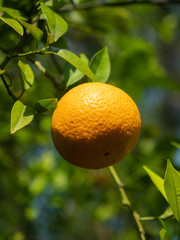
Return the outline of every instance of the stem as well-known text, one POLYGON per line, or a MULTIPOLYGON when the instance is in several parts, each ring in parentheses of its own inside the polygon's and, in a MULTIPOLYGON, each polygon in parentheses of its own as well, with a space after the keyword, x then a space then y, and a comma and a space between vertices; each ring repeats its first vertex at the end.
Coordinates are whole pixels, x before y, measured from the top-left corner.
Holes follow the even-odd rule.
POLYGON ((128 197, 124 188, 124 184, 121 180, 119 176, 118 176, 116 171, 114 167, 110 165, 109 170, 113 178, 117 185, 122 197, 122 203, 126 206, 127 206, 130 211, 132 214, 135 221, 140 234, 141 240, 146 240, 145 233, 144 229, 141 222, 139 214, 134 210, 130 201, 128 197))
POLYGON ((18 53, 14 55, 11 55, 11 58, 22 57, 31 55, 36 54, 44 54, 45 52, 49 47, 48 45, 43 48, 39 50, 35 50, 22 53, 18 53))
POLYGON ((151 221, 158 220, 160 218, 156 217, 151 216, 153 217, 150 216, 148 217, 140 217, 140 220, 143 221, 151 221))
POLYGON ((22 89, 22 90, 18 97, 16 97, 10 89, 10 85, 12 84, 8 85, 3 75, 1 75, 1 78, 4 85, 10 97, 13 97, 11 98, 15 101, 14 102, 20 99, 23 94, 24 94, 25 90, 26 89, 22 89))
POLYGON ((20 53, 12 57, 22 57, 35 54, 43 54, 43 51, 46 49, 44 48, 40 50, 36 50, 23 53, 20 53))
POLYGON ((0 66, 0 69, 4 69, 6 65, 7 65, 10 60, 10 58, 11 57, 7 56, 6 57, 3 61, 0 66))
POLYGON ((61 89, 60 88, 60 87, 56 82, 55 78, 48 72, 46 70, 43 65, 42 65, 40 61, 35 60, 29 56, 27 56, 27 59, 34 64, 39 71, 43 74, 53 83, 54 87, 60 90, 63 90, 61 89))
POLYGON ((6 89, 9 95, 9 97, 10 95, 15 102, 17 99, 15 95, 14 96, 13 92, 10 91, 12 90, 10 90, 8 85, 3 75, 1 75, 1 78, 6 89))

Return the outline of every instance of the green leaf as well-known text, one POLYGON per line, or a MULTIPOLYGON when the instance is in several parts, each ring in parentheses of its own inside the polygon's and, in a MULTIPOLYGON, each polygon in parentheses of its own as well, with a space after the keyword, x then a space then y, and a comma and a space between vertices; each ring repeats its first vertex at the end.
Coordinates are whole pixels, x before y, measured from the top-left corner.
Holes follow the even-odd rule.
POLYGON ((57 14, 43 3, 42 1, 41 4, 41 9, 44 15, 48 25, 50 33, 54 36, 54 41, 56 42, 61 36, 65 34, 68 28, 68 24, 67 23, 61 16, 57 14))
POLYGON ((39 112, 37 113, 44 112, 51 110, 54 110, 58 102, 58 99, 56 98, 49 98, 51 99, 46 99, 40 100, 36 103, 34 107, 35 107, 35 109, 39 112))
POLYGON ((49 45, 53 43, 54 43, 54 38, 53 34, 49 33, 47 29, 47 44, 49 45))
POLYGON ((164 228, 160 231, 159 235, 160 233, 160 239, 163 240, 171 240, 173 239, 169 237, 167 230, 165 230, 164 228))
POLYGON ((27 125, 33 120, 34 116, 32 108, 29 107, 25 105, 20 101, 18 101, 20 100, 16 101, 12 108, 11 115, 11 134, 15 133, 18 130, 22 128, 27 125))
MULTIPOLYGON (((73 66, 72 66, 68 61, 66 65, 65 64, 64 78, 67 83, 66 84, 66 88, 67 88, 80 80, 84 75, 83 73, 73 66)), ((82 55, 81 53, 80 58, 84 63, 88 65, 89 60, 87 58, 83 53, 82 55)))
POLYGON ((97 80, 95 76, 87 64, 86 64, 75 54, 70 51, 65 49, 63 49, 59 50, 56 54, 56 52, 45 52, 51 54, 55 54, 60 57, 64 59, 75 67, 83 73, 92 80, 94 81, 98 81, 97 80))
POLYGON ((172 145, 177 148, 180 149, 180 143, 179 143, 172 141, 171 144, 172 145))
POLYGON ((23 36, 23 32, 24 33, 22 25, 16 20, 11 18, 5 18, 1 16, 0 15, 0 19, 3 21, 11 27, 19 34, 22 36, 23 36))
POLYGON ((158 175, 148 168, 149 167, 144 166, 143 167, 151 179, 152 181, 164 197, 164 198, 168 201, 164 187, 164 180, 158 175))
POLYGON ((62 38, 59 38, 56 42, 52 43, 52 46, 59 49, 69 49, 66 39, 64 37, 60 37, 62 38))
POLYGON ((17 17, 21 19, 26 21, 27 19, 27 18, 23 16, 23 15, 19 10, 5 7, 0 7, 0 12, 6 13, 11 17, 13 18, 17 17))
POLYGON ((0 69, 0 75, 3 75, 5 72, 5 70, 0 69))
POLYGON ((178 171, 174 168, 169 160, 168 159, 166 171, 165 175, 164 186, 169 203, 174 215, 178 222, 180 222, 180 175, 178 171))
POLYGON ((42 30, 33 25, 26 22, 18 18, 16 18, 28 31, 29 29, 29 31, 37 41, 38 43, 42 38, 43 34, 42 30))
POLYGON ((90 66, 96 77, 99 82, 106 82, 108 79, 110 75, 111 67, 110 60, 107 47, 104 48, 96 53, 93 57, 91 61, 90 66))
POLYGON ((23 81, 24 87, 24 89, 28 89, 33 85, 34 79, 34 74, 31 68, 28 63, 24 62, 20 60, 18 62, 18 66, 19 66, 23 81))
POLYGON ((160 236, 160 239, 163 240, 167 240, 166 236, 167 232, 164 228, 159 232, 160 236))
POLYGON ((160 221, 163 227, 163 228, 160 232, 160 236, 161 240, 172 240, 173 238, 173 229, 172 225, 168 223, 161 220, 161 219, 158 221, 160 221))
POLYGON ((165 219, 171 217, 173 214, 172 210, 169 206, 159 217, 161 219, 165 219))

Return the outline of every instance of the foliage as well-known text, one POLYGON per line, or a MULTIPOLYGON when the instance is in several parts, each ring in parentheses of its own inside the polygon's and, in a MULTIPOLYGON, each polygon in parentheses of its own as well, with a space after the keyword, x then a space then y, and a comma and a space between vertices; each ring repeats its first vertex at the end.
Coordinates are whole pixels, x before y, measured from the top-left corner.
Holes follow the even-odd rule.
MULTIPOLYGON (((158 189, 162 194, 171 207, 168 208, 168 212, 167 209, 164 214, 159 217, 160 219, 163 218, 167 218, 173 215, 174 213, 174 216, 179 223, 180 221, 180 191, 179 187, 180 179, 180 173, 174 169, 170 161, 168 159, 167 167, 164 179, 163 179, 153 172, 146 167, 144 167, 147 172, 158 189)), ((163 222, 163 227, 164 227, 160 232, 161 239, 170 239, 174 236, 172 236, 172 228, 168 229, 161 219, 162 224, 163 222), (169 236, 171 232, 171 238, 167 236, 169 233, 169 236)))
POLYGON ((17 0, 0 1, 0 87, 1 93, 0 116, 1 131, 0 138, 0 186, 1 190, 0 207, 1 216, 0 225, 0 239, 11 239, 16 240, 35 239, 85 239, 118 239, 140 239, 140 236, 129 213, 119 200, 120 197, 106 168, 95 172, 74 167, 59 158, 53 147, 50 132, 50 123, 52 111, 55 107, 59 98, 68 90, 78 84, 88 81, 108 82, 121 88, 134 98, 140 109, 142 120, 142 132, 140 141, 133 152, 120 163, 114 166, 126 184, 121 186, 126 192, 130 200, 130 211, 136 209, 140 217, 135 217, 143 226, 147 239, 178 239, 180 215, 179 171, 174 170, 180 168, 179 157, 179 124, 180 120, 179 107, 180 74, 179 67, 179 36, 180 12, 179 5, 151 5, 133 4, 129 5, 107 1, 92 1, 88 3, 82 1, 54 0, 43 1, 17 0), (156 191, 148 175, 161 193, 156 191), (164 179, 159 176, 165 172, 164 179), (166 159, 172 159, 166 165, 166 159))

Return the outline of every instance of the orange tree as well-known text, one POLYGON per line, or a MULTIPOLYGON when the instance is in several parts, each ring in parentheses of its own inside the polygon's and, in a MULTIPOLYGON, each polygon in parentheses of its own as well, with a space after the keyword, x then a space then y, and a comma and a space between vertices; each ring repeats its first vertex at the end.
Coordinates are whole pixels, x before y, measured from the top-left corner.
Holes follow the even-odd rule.
POLYGON ((178 59, 179 34, 178 27, 180 23, 178 1, 160 2, 138 1, 122 2, 100 1, 79 2, 71 1, 15 1, 0 1, 0 31, 1 35, 0 48, 1 129, 0 142, 0 184, 1 188, 0 209, 1 216, 0 225, 0 239, 105 239, 179 239, 180 205, 180 174, 173 166, 179 167, 179 120, 179 68, 176 63, 178 59), (142 120, 142 130, 140 139, 134 151, 114 167, 108 168, 119 189, 121 196, 117 193, 106 169, 96 170, 87 170, 73 166, 62 160, 54 149, 50 133, 50 125, 52 113, 61 97, 72 88, 82 83, 91 81, 107 82, 124 90, 137 102, 142 120), (116 172, 121 173, 124 184, 116 172), (156 192, 155 185, 160 192, 156 192))

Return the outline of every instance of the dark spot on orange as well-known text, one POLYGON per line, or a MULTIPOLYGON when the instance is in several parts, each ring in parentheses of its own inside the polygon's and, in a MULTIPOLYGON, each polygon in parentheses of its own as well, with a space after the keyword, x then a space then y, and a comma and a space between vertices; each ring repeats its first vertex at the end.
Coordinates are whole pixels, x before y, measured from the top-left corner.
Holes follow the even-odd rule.
POLYGON ((102 155, 107 156, 111 155, 110 154, 110 152, 106 152, 102 155))

